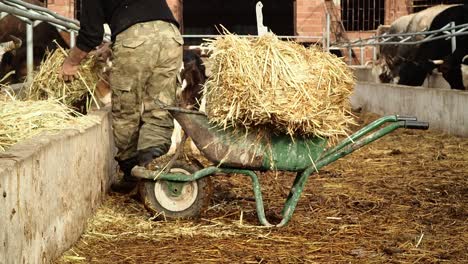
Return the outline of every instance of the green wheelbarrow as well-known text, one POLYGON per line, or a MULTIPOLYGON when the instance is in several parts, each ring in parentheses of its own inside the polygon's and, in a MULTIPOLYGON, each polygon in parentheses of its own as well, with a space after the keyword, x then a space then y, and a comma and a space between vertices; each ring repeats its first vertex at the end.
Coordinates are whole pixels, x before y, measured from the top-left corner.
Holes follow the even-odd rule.
POLYGON ((163 214, 170 218, 191 218, 199 216, 209 202, 211 193, 210 175, 240 174, 251 177, 256 204, 257 217, 263 226, 276 226, 280 227, 286 225, 292 217, 301 194, 310 175, 327 165, 384 136, 399 128, 428 130, 429 124, 425 122, 419 122, 416 117, 412 117, 395 115, 383 117, 367 125, 332 148, 326 148, 327 139, 316 137, 301 137, 293 138, 287 135, 266 135, 256 131, 247 131, 221 130, 209 124, 207 117, 204 113, 172 107, 165 107, 178 122, 188 137, 190 137, 201 152, 214 166, 203 168, 194 166, 179 162, 169 162, 170 166, 161 169, 151 170, 137 166, 133 168, 132 175, 142 179, 139 190, 146 207, 155 213, 163 214), (266 219, 260 183, 257 174, 253 171, 265 171, 272 170, 298 172, 284 205, 281 222, 275 225, 271 224, 266 219))

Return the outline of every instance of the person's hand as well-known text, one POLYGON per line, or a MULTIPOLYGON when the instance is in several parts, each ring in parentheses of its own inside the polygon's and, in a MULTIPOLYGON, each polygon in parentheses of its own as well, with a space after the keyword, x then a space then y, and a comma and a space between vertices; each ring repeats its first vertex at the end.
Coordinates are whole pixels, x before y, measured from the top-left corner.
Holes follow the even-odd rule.
POLYGON ((65 82, 72 81, 76 78, 78 72, 79 66, 74 64, 73 63, 66 59, 63 64, 59 75, 65 82))
POLYGON ((83 51, 78 48, 75 45, 75 47, 71 49, 69 54, 67 58, 65 60, 60 70, 59 75, 64 81, 73 81, 73 79, 77 76, 79 67, 82 60, 87 56, 88 52, 83 51))
POLYGON ((112 54, 111 43, 109 42, 104 42, 99 46, 97 47, 95 51, 93 51, 93 52, 99 61, 104 62, 105 62, 110 58, 112 54))

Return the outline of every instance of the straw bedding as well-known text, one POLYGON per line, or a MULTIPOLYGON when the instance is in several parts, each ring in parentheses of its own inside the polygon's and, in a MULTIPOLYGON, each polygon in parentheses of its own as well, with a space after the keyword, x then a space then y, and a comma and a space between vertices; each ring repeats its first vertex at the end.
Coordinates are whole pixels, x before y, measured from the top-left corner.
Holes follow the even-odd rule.
MULTIPOLYGON (((77 243, 54 263, 468 263, 467 247, 468 235, 467 215, 468 211, 467 177, 468 165, 468 142, 464 139, 430 131, 399 130, 321 170, 319 174, 310 178, 289 225, 283 228, 260 228, 256 215, 251 183, 247 177, 237 175, 214 177, 214 197, 208 209, 199 221, 154 221, 140 202, 127 195, 111 194, 90 221, 85 232, 77 243)), ((268 219, 277 223, 284 202, 295 175, 284 172, 268 172, 259 174, 268 219)), ((361 123, 368 123, 377 117, 373 116, 361 123)))
POLYGON ((213 52, 210 58, 212 66, 212 74, 205 86, 204 92, 207 99, 207 113, 211 122, 224 128, 231 127, 266 127, 271 128, 280 133, 286 133, 290 135, 314 135, 333 139, 342 135, 346 135, 348 126, 354 122, 350 111, 350 104, 348 98, 352 92, 355 81, 352 72, 342 60, 331 54, 323 52, 315 47, 306 48, 299 44, 287 41, 282 41, 272 34, 266 35, 256 39, 241 38, 235 35, 228 33, 221 38, 208 42, 208 46, 213 52))

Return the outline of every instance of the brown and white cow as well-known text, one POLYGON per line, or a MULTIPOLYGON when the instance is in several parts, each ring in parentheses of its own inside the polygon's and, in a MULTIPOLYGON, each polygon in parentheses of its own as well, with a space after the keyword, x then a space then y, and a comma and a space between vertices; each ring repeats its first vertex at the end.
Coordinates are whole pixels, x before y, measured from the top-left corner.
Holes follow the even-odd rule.
MULTIPOLYGON (((26 72, 26 26, 24 22, 12 15, 8 15, 0 20, 0 43, 7 43, 13 41, 21 40, 22 45, 14 50, 11 50, 4 53, 0 65, 0 79, 4 79, 2 83, 15 83, 22 82, 25 78, 27 70, 26 72), (6 78, 1 78, 12 71, 15 73, 6 78)), ((38 66, 42 60, 47 50, 53 50, 57 48, 57 44, 65 48, 69 47, 69 39, 64 39, 68 34, 63 32, 59 32, 55 27, 45 22, 41 22, 33 28, 33 47, 34 59, 33 57, 34 66, 38 66)), ((33 0, 29 0, 24 2, 26 2, 40 6, 43 5, 41 1, 33 0)))
MULTIPOLYGON (((183 57, 183 66, 181 70, 181 78, 182 82, 181 89, 177 92, 178 106, 184 108, 188 109, 204 111, 204 101, 202 98, 203 86, 205 83, 207 78, 206 73, 206 69, 202 60, 199 54, 192 50, 184 50, 183 57)), ((175 119, 174 122, 174 129, 171 138, 172 143, 168 153, 169 155, 174 154, 181 143, 183 135, 182 129, 175 119)), ((192 143, 192 151, 196 152, 197 148, 192 143)))

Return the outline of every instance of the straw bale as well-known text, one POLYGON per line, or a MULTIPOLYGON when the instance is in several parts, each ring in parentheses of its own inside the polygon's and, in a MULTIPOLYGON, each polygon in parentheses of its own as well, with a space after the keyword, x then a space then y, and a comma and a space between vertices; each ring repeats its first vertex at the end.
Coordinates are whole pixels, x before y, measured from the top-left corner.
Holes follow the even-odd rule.
POLYGON ((57 99, 64 104, 82 112, 87 112, 93 102, 99 109, 99 104, 94 95, 96 86, 98 82, 102 77, 102 65, 94 55, 89 56, 82 62, 78 73, 78 77, 74 80, 70 82, 65 82, 58 74, 67 55, 67 51, 59 47, 60 48, 48 53, 38 70, 34 75, 33 80, 29 86, 26 97, 29 100, 57 99))
POLYGON ((332 140, 338 136, 347 134, 347 129, 349 125, 354 123, 348 98, 352 92, 356 80, 348 66, 339 58, 332 54, 323 52, 315 47, 307 48, 295 42, 283 41, 271 33, 258 38, 241 38, 228 32, 223 37, 208 41, 207 45, 213 52, 210 58, 213 73, 203 89, 207 100, 207 113, 211 122, 223 128, 232 127, 242 127, 249 128, 258 126, 272 128, 279 133, 286 133, 292 136, 299 135, 314 135, 328 138, 332 140))
POLYGON ((44 100, 40 101, 25 101, 17 100, 11 96, 4 94, 0 96, 0 152, 5 151, 17 142, 27 139, 46 131, 55 131, 63 129, 76 129, 81 130, 88 126, 98 122, 96 118, 91 116, 84 116, 66 106, 62 103, 55 99, 44 100))

